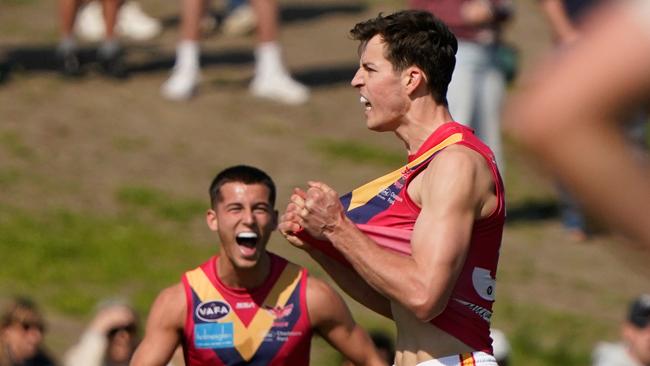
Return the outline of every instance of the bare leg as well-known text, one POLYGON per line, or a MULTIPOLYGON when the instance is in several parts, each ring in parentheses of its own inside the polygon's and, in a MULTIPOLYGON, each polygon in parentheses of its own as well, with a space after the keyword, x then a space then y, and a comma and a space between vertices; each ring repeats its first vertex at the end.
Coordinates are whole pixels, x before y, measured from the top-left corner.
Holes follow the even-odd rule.
POLYGON ((72 37, 75 18, 76 14, 81 2, 80 0, 59 0, 59 6, 60 28, 61 35, 62 39, 64 39, 72 37))
POLYGON ((115 26, 116 24, 118 11, 122 3, 122 0, 103 0, 102 2, 105 27, 106 40, 109 41, 114 39, 115 35, 115 26))
POLYGON ((309 91, 305 86, 292 79, 283 62, 281 48, 277 41, 279 32, 278 17, 278 6, 276 0, 250 0, 258 20, 257 37, 257 46, 255 52, 255 76, 249 89, 253 95, 287 104, 301 104, 307 101, 309 97, 309 91))
POLYGON ((277 40, 278 36, 278 8, 276 0, 250 0, 258 20, 257 31, 257 37, 258 43, 272 42, 277 40))
POLYGON ((200 24, 202 18, 205 12, 207 4, 207 0, 181 0, 181 31, 180 40, 176 49, 176 56, 174 68, 170 77, 163 85, 161 91, 163 95, 168 99, 175 100, 182 100, 189 99, 194 93, 199 82, 200 76, 200 69, 199 62, 200 54, 199 43, 201 35, 200 24))
POLYGON ((200 41, 200 22, 204 14, 206 8, 207 2, 206 0, 181 0, 182 11, 181 12, 181 40, 200 41))

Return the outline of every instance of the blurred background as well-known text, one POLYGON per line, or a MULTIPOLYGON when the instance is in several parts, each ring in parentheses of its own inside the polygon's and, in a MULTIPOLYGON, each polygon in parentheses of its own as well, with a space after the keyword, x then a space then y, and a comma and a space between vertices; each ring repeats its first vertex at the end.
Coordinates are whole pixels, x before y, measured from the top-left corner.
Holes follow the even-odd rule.
MULTIPOLYGON (((179 24, 179 4, 175 1, 139 0, 142 10, 161 23, 162 30, 156 37, 141 41, 123 39, 129 77, 118 81, 99 74, 94 63, 95 42, 80 42, 84 77, 65 79, 57 73, 58 9, 56 0, 0 0, 0 237, 0 302, 16 294, 27 295, 40 305, 47 321, 45 344, 58 359, 78 338, 100 301, 116 297, 127 299, 144 318, 157 292, 179 280, 182 272, 198 265, 218 250, 217 240, 204 224, 204 213, 208 205, 208 185, 216 172, 230 165, 244 163, 260 167, 273 177, 279 189, 278 209, 282 210, 293 186, 304 186, 308 178, 326 181, 341 194, 402 164, 405 158, 403 148, 393 135, 367 132, 357 92, 348 84, 357 67, 357 43, 348 39, 348 30, 358 21, 406 7, 404 0, 280 0, 281 41, 286 63, 293 76, 312 90, 309 102, 298 106, 287 106, 251 96, 247 87, 253 75, 254 36, 249 32, 232 34, 221 31, 225 5, 215 0, 210 7, 214 24, 205 25, 201 59, 202 79, 197 96, 188 101, 172 102, 161 97, 159 90, 173 64, 179 24)), ((508 216, 501 252, 493 326, 502 330, 511 342, 513 365, 586 365, 596 341, 617 339, 629 299, 649 290, 650 252, 609 233, 593 222, 593 234, 587 241, 574 241, 562 227, 554 185, 506 134, 504 138, 508 216)), ((506 30, 505 39, 519 51, 520 74, 531 68, 552 45, 549 31, 536 0, 516 0, 514 17, 506 30)), ((357 321, 369 329, 395 334, 391 323, 347 298, 357 321)), ((274 235, 269 249, 308 267, 315 276, 326 276, 310 259, 274 235)), ((324 341, 317 339, 312 350, 312 365, 337 365, 340 359, 324 341)), ((517 79, 508 88, 517 88, 517 79)))

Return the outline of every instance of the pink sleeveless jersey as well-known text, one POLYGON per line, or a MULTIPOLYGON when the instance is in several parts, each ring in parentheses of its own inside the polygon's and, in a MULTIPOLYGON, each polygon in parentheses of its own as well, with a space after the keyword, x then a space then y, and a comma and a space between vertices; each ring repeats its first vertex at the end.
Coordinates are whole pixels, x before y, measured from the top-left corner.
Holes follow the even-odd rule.
POLYGON ((183 347, 186 365, 191 366, 238 365, 308 365, 312 333, 306 302, 307 271, 269 252, 271 260, 271 270, 267 279, 260 287, 253 289, 229 288, 217 276, 217 256, 212 258, 194 270, 186 272, 182 278, 185 290, 188 310, 186 316, 183 338, 183 347))
MULTIPOLYGON (((401 168, 356 189, 340 198, 348 217, 356 224, 359 229, 375 241, 379 246, 407 255, 411 254, 410 242, 413 228, 421 210, 408 195, 406 188, 415 176, 425 169, 438 152, 453 144, 463 145, 481 154, 485 159, 492 172, 496 187, 498 206, 489 217, 475 221, 472 232, 470 246, 465 262, 446 308, 439 316, 433 319, 431 323, 478 351, 492 353, 489 325, 494 299, 495 279, 500 245, 505 218, 504 187, 492 151, 476 137, 471 129, 455 122, 448 122, 439 127, 423 144, 417 153, 408 157, 408 163, 401 168)), ((330 243, 313 239, 304 231, 298 235, 328 255, 349 266, 349 262, 330 243)))

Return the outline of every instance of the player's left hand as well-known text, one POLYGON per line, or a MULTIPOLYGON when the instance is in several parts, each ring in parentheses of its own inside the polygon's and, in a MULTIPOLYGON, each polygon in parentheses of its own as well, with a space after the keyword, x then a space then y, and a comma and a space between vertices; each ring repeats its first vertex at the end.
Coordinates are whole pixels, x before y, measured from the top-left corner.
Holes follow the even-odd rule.
POLYGON ((335 229, 342 220, 344 216, 344 210, 338 196, 337 192, 322 182, 309 181, 307 190, 303 205, 297 204, 300 209, 297 213, 301 220, 301 224, 312 236, 322 238, 335 229))

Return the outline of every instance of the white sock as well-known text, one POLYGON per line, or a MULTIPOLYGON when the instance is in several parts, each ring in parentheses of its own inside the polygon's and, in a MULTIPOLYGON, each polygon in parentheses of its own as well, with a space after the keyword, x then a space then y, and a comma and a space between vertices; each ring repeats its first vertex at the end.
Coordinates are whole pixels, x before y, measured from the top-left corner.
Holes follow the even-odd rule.
POLYGON ((111 40, 104 40, 99 47, 98 51, 101 56, 105 57, 110 57, 114 55, 120 51, 120 45, 118 41, 114 39, 109 39, 111 40))
POLYGON ((59 52, 66 54, 69 53, 76 51, 77 47, 77 43, 75 38, 72 36, 67 36, 62 39, 59 44, 58 47, 59 52))
POLYGON ((279 74, 289 75, 282 61, 281 48, 277 42, 266 42, 260 44, 256 47, 255 54, 256 65, 255 66, 255 73, 257 77, 270 77, 279 74))
POLYGON ((176 51, 176 58, 174 67, 179 69, 186 70, 198 70, 199 66, 200 50, 198 41, 186 40, 182 40, 178 45, 176 51))

